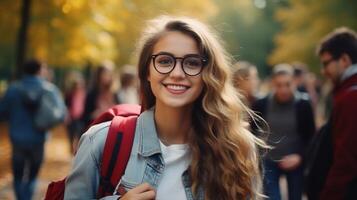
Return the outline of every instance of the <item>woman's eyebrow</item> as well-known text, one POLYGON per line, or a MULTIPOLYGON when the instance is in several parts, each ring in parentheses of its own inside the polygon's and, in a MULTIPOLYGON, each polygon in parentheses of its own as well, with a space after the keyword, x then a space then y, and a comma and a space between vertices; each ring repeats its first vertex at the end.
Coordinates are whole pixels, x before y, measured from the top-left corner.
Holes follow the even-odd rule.
POLYGON ((189 55, 201 55, 198 53, 189 53, 182 56, 177 56, 174 54, 170 52, 164 51, 160 51, 156 53, 153 53, 153 55, 164 54, 172 55, 174 57, 183 57, 189 55))
POLYGON ((166 54, 175 55, 173 53, 164 51, 161 51, 154 54, 166 54))

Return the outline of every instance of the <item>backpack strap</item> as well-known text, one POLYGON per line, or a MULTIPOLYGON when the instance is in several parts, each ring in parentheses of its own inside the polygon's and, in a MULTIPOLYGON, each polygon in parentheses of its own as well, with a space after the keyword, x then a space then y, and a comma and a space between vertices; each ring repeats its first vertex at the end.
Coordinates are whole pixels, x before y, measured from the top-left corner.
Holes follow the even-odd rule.
POLYGON ((124 173, 127 164, 129 159, 133 143, 137 118, 138 116, 134 115, 134 116, 125 117, 121 116, 114 116, 111 123, 106 141, 105 143, 100 171, 100 185, 98 190, 97 197, 100 198, 106 196, 111 195, 115 192, 115 188, 120 179, 124 173))

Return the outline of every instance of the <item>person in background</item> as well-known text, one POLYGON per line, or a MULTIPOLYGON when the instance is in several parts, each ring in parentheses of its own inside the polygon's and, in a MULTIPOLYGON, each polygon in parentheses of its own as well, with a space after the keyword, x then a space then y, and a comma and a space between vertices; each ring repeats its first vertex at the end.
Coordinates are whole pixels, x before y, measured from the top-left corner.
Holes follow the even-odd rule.
POLYGON ((246 102, 249 107, 255 102, 257 93, 257 89, 259 84, 259 79, 258 72, 256 66, 255 66, 248 62, 244 61, 238 61, 234 66, 233 79, 235 87, 245 96, 247 102, 246 102))
POLYGON ((317 88, 317 80, 315 74, 311 73, 308 69, 308 67, 306 64, 299 62, 293 62, 292 65, 294 69, 294 81, 298 92, 305 93, 309 95, 309 97, 314 109, 316 108, 319 98, 317 88))
POLYGON ((307 93, 306 84, 306 80, 307 68, 306 64, 304 64, 300 62, 294 62, 290 65, 292 65, 294 72, 293 76, 294 80, 294 84, 296 85, 296 89, 297 91, 307 93))
POLYGON ((66 83, 67 83, 65 95, 65 102, 68 109, 68 116, 66 120, 67 130, 70 143, 70 148, 72 154, 76 148, 83 129, 83 123, 81 119, 84 111, 86 94, 85 81, 81 73, 76 71, 72 71, 69 75, 66 83))
POLYGON ((114 91, 113 84, 114 86, 114 65, 110 62, 105 62, 96 69, 94 76, 94 80, 91 88, 86 95, 84 112, 82 116, 83 121, 85 130, 89 126, 93 119, 94 119, 102 113, 111 107, 119 103, 118 97, 114 91))
POLYGON ((334 86, 333 95, 333 101, 331 121, 332 129, 332 150, 333 154, 332 163, 319 199, 328 200, 357 199, 357 150, 356 146, 357 142, 357 33, 353 30, 343 27, 335 30, 324 37, 317 48, 317 53, 322 64, 322 70, 323 75, 332 81, 334 86))
POLYGON ((315 127, 313 110, 307 95, 302 93, 297 92, 293 79, 293 68, 288 64, 280 64, 274 67, 272 77, 272 92, 265 97, 256 101, 252 109, 257 112, 260 116, 266 120, 270 128, 270 133, 267 137, 268 144, 273 148, 267 152, 263 159, 264 175, 264 190, 266 195, 273 200, 281 200, 279 184, 280 177, 285 174, 287 178, 289 200, 301 200, 303 189, 303 161, 305 149, 315 131, 315 127))
POLYGON ((55 73, 53 69, 54 68, 49 68, 48 66, 44 66, 42 70, 41 69, 41 73, 40 76, 46 80, 53 83, 55 80, 55 73))
POLYGON ((120 78, 121 83, 121 87, 117 95, 118 95, 119 103, 122 104, 137 104, 139 103, 138 88, 138 80, 137 75, 133 72, 127 69, 122 72, 120 78))
POLYGON ((22 79, 11 84, 3 97, 0 101, 0 119, 9 122, 9 126, 10 140, 12 148, 12 166, 15 195, 16 199, 21 200, 27 200, 32 199, 33 194, 36 187, 38 173, 40 169, 44 156, 44 147, 48 130, 40 130, 36 128, 33 122, 33 112, 41 96, 41 92, 46 85, 50 85, 52 89, 51 92, 59 102, 63 103, 63 110, 65 106, 59 90, 56 86, 41 77, 46 64, 34 59, 26 62, 23 67, 24 71, 24 75, 22 79))

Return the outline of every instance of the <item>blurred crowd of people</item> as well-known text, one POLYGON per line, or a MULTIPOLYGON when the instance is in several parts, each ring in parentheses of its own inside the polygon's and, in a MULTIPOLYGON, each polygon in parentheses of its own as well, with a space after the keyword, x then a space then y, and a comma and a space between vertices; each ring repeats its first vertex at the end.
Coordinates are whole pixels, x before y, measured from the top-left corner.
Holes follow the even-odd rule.
MULTIPOLYGON (((137 104, 139 102, 138 98, 137 81, 135 73, 128 65, 120 74, 121 85, 120 90, 116 82, 116 73, 113 63, 109 62, 104 62, 93 71, 92 80, 86 81, 81 71, 70 71, 66 76, 65 85, 62 93, 58 87, 51 82, 54 80, 54 73, 45 63, 35 59, 27 61, 23 66, 23 78, 11 84, 1 98, 0 105, 0 119, 9 122, 10 140, 12 144, 12 169, 14 177, 14 185, 15 195, 17 199, 31 199, 33 195, 38 174, 44 158, 44 146, 48 133, 53 126, 47 129, 40 129, 33 125, 34 117, 42 102, 42 92, 49 84, 51 87, 50 92, 53 96, 53 100, 62 105, 62 110, 67 116, 54 125, 66 124, 70 147, 70 152, 74 154, 81 136, 86 130, 94 119, 100 115, 100 114, 116 104, 125 103, 137 104), (32 98, 31 103, 27 100, 32 98)), ((53 102, 48 103, 55 110, 53 102)), ((44 119, 48 115, 41 117, 44 119)))
POLYGON ((73 152, 77 146, 80 137, 85 131, 94 119, 96 118, 102 113, 111 107, 117 104, 138 104, 139 102, 137 84, 137 78, 135 72, 131 66, 125 66, 120 75, 120 89, 118 89, 118 81, 116 76, 115 67, 112 62, 107 61, 96 68, 92 76, 91 82, 86 84, 86 80, 84 80, 83 75, 77 71, 72 71, 68 77, 67 87, 64 93, 66 105, 68 109, 68 117, 66 121, 69 136, 71 144, 71 152, 73 152))
POLYGON ((265 121, 262 123, 253 119, 251 125, 254 133, 265 139, 272 148, 264 154, 262 161, 264 176, 264 192, 270 199, 277 200, 281 199, 280 182, 282 174, 287 179, 288 200, 301 199, 305 190, 308 199, 357 199, 356 191, 357 178, 356 174, 357 164, 356 160, 357 154, 355 146, 357 137, 357 36, 356 32, 347 28, 338 28, 322 39, 316 51, 322 65, 321 72, 327 78, 324 83, 313 73, 309 71, 309 67, 303 63, 295 62, 290 64, 284 63, 274 66, 270 77, 260 84, 257 67, 246 61, 236 62, 234 80, 237 88, 243 95, 247 104, 265 121), (264 122, 268 128, 264 128, 264 122))

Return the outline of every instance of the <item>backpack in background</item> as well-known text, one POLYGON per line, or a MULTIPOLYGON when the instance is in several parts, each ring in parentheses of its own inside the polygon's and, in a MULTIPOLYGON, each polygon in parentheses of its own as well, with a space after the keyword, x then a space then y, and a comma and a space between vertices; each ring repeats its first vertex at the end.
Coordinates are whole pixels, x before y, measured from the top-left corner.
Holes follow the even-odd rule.
POLYGON ((26 89, 22 84, 23 83, 18 83, 17 86, 22 96, 22 100, 25 107, 31 114, 33 117, 33 124, 35 128, 41 131, 45 131, 50 129, 63 122, 65 118, 66 114, 66 108, 64 103, 57 89, 52 83, 44 82, 41 88, 30 90, 26 89))
POLYGON ((65 118, 66 112, 66 110, 62 99, 59 98, 56 93, 57 92, 55 86, 49 83, 45 83, 40 95, 39 102, 35 111, 33 120, 34 124, 35 127, 40 130, 48 130, 63 122, 65 118))
MULTIPOLYGON (((100 182, 97 195, 97 199, 107 196, 113 195, 115 188, 125 171, 125 169, 129 159, 134 138, 137 118, 142 108, 138 105, 122 104, 113 107, 98 117, 91 125, 102 123, 107 121, 111 121, 102 156, 102 161, 100 169, 100 182)), ((45 200, 64 200, 65 184, 66 178, 60 181, 50 183, 45 196, 45 200)))

